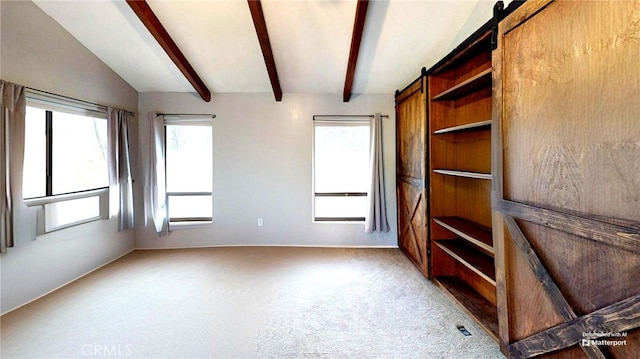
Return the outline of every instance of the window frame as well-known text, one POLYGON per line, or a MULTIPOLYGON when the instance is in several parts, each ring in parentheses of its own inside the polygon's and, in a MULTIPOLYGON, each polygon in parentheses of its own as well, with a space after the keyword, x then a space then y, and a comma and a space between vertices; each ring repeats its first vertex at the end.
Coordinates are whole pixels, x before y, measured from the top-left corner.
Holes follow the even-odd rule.
POLYGON ((43 218, 42 228, 38 231, 39 234, 48 233, 59 230, 99 220, 105 220, 109 219, 109 187, 101 188, 77 192, 50 196, 25 199, 23 200, 27 207, 41 207, 43 218), (89 198, 99 197, 99 216, 90 217, 76 221, 53 227, 48 227, 46 217, 46 206, 52 204, 81 199, 89 198))
POLYGON ((165 186, 165 200, 166 216, 169 229, 198 227, 213 223, 214 204, 213 197, 213 129, 213 118, 208 115, 164 115, 163 125, 164 129, 164 140, 163 138, 164 156, 165 186), (210 127, 212 172, 211 191, 167 191, 168 180, 167 157, 167 126, 203 126, 210 127), (172 218, 170 215, 170 197, 184 197, 186 196, 207 196, 211 197, 211 217, 206 217, 202 216, 196 217, 176 217, 172 218))
POLYGON ((316 214, 316 198, 321 197, 331 197, 335 198, 350 197, 368 197, 369 192, 320 192, 316 191, 316 128, 321 124, 330 124, 336 126, 361 126, 366 125, 371 132, 371 123, 370 116, 351 116, 347 115, 341 116, 321 116, 317 115, 313 117, 312 144, 312 223, 335 223, 358 224, 364 223, 366 219, 365 215, 361 217, 337 216, 318 217, 316 214))
POLYGON ((57 194, 53 194, 53 169, 52 142, 51 138, 53 119, 51 114, 55 111, 102 119, 107 121, 107 107, 50 93, 29 88, 26 93, 26 106, 45 110, 46 151, 45 158, 45 195, 38 197, 22 198, 23 203, 28 207, 38 207, 40 213, 38 221, 38 235, 44 234, 79 225, 99 220, 106 220, 110 218, 109 203, 109 192, 108 175, 106 179, 107 186, 57 194), (93 216, 56 226, 50 226, 46 216, 48 205, 81 199, 97 197, 99 201, 98 216, 93 216))

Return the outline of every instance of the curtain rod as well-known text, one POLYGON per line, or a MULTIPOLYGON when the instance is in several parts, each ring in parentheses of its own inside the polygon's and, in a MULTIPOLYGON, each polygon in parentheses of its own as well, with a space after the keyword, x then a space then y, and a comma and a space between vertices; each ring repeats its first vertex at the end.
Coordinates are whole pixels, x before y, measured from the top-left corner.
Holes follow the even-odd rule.
MULTIPOLYGON (((108 106, 102 105, 79 99, 63 95, 61 95, 50 92, 29 87, 25 86, 26 89, 33 94, 42 95, 55 99, 56 98, 76 102, 80 104, 84 104, 90 106, 94 106, 105 112, 107 111, 108 106)), ((135 114, 134 112, 125 110, 127 114, 133 117, 135 114)))
POLYGON ((156 117, 161 116, 176 116, 181 117, 179 116, 192 117, 207 117, 216 118, 216 115, 214 114, 187 114, 169 113, 156 113, 156 117))
MULTIPOLYGON (((350 118, 372 118, 376 115, 314 115, 312 120, 321 119, 328 120, 332 119, 341 120, 339 119, 350 118)), ((381 115, 381 118, 389 118, 389 115, 381 115)))

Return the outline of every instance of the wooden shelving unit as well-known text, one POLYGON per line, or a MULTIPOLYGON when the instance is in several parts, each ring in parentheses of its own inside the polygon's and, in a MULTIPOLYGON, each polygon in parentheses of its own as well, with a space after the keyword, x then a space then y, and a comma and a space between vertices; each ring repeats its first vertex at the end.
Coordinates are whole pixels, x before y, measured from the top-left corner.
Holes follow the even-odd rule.
POLYGON ((498 323, 496 305, 496 279, 492 233, 491 194, 491 128, 492 106, 491 29, 477 31, 475 39, 468 39, 465 46, 460 47, 429 71, 428 83, 430 218, 431 278, 456 301, 494 338, 498 339, 498 323))

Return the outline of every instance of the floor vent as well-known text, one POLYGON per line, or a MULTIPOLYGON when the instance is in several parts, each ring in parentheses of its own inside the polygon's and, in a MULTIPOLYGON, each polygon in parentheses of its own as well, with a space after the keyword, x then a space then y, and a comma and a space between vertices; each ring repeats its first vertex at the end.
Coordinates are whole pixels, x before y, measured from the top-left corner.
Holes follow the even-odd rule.
POLYGON ((465 336, 470 336, 472 335, 465 327, 460 325, 461 326, 457 326, 457 329, 465 336))

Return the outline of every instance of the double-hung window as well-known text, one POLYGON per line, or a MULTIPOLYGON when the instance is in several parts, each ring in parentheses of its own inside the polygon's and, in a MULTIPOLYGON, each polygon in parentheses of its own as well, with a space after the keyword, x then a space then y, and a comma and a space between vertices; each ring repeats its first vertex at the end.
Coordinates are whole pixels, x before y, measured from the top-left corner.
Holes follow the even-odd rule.
POLYGON ((173 120, 165 116, 165 160, 167 207, 168 218, 170 224, 185 223, 211 222, 213 214, 213 198, 212 194, 213 180, 213 149, 211 120, 173 120))
POLYGON ((368 202, 370 143, 370 120, 346 119, 314 119, 313 134, 313 179, 314 195, 313 214, 315 222, 361 222, 365 220, 368 202))
POLYGON ((23 177, 23 197, 28 206, 41 206, 44 210, 44 233, 109 216, 108 203, 107 128, 106 111, 100 108, 93 109, 78 105, 72 101, 54 97, 50 98, 28 94, 25 121, 25 147, 23 177))

